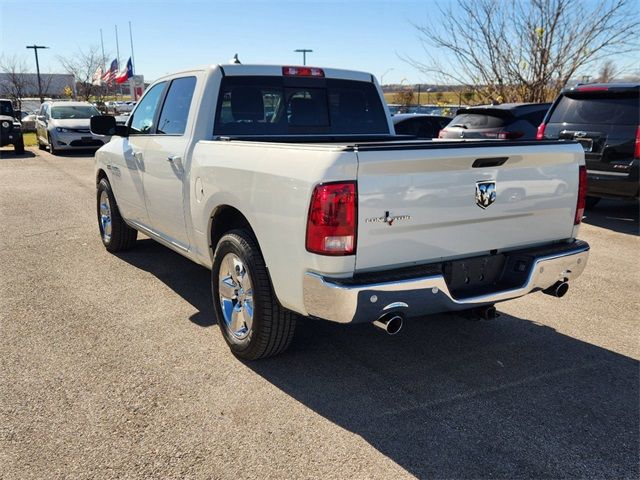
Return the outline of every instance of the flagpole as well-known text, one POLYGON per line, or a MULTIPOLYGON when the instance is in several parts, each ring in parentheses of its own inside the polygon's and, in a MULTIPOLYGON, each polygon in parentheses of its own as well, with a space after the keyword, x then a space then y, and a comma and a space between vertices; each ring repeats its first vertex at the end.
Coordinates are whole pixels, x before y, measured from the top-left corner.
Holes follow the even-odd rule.
POLYGON ((133 45, 132 34, 132 30, 131 21, 129 21, 128 24, 129 24, 130 44, 131 52, 131 56, 132 64, 134 72, 135 72, 135 62, 133 45))
POLYGON ((102 65, 103 69, 105 68, 105 64, 106 60, 105 55, 103 37, 103 32, 101 28, 100 30, 101 45, 102 57, 102 65))
MULTIPOLYGON (((135 74, 135 62, 133 45, 132 34, 132 30, 131 21, 128 22, 129 28, 130 43, 131 55, 132 70, 135 74)), ((136 95, 134 89, 134 84, 133 77, 129 77, 129 82, 130 96, 132 101, 137 101, 136 95)))
MULTIPOLYGON (((101 47, 102 56, 101 71, 101 76, 104 72, 105 66, 106 61, 104 47, 103 34, 102 27, 98 30, 100 31, 101 47)), ((101 94, 101 101, 104 101, 103 97, 106 92, 102 87, 103 87, 103 82, 101 77, 99 81, 99 86, 98 84, 101 94)), ((106 91, 108 91, 108 87, 107 89, 106 91)))
MULTIPOLYGON (((115 28, 116 47, 117 53, 117 69, 118 73, 120 69, 120 62, 119 49, 118 32, 118 28, 116 23, 115 28)), ((117 90, 121 92, 121 88, 119 85, 117 90)), ((117 97, 117 92, 116 95, 117 97)))

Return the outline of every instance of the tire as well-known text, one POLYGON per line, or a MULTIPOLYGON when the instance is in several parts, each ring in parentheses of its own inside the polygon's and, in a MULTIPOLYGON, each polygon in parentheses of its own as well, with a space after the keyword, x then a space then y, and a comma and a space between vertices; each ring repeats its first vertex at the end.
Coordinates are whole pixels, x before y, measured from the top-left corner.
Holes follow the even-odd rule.
POLYGON ((133 247, 137 238, 137 230, 130 227, 125 223, 121 216, 109 182, 106 178, 102 178, 98 185, 97 192, 97 215, 100 234, 103 243, 108 252, 112 253, 127 250, 133 247))
POLYGON ((600 202, 601 198, 601 197, 586 196, 586 209, 592 209, 600 202))
POLYGON ((230 231, 221 238, 215 250, 211 279, 214 308, 223 337, 234 355, 245 360, 254 360, 277 355, 288 348, 293 338, 297 316, 280 305, 273 291, 265 263, 256 241, 250 232, 243 229, 230 231))
POLYGON ((14 144, 14 153, 18 155, 24 154, 25 152, 24 141, 22 135, 19 140, 14 144))
POLYGON ((55 148, 53 144, 53 141, 50 135, 47 136, 48 140, 48 144, 49 152, 51 155, 55 155, 57 154, 57 150, 55 148))

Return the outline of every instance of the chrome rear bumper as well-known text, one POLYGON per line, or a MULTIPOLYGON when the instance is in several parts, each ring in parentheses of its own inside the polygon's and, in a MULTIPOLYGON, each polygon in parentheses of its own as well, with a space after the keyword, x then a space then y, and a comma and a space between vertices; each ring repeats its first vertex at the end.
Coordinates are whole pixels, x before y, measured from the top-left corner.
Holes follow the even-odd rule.
POLYGON ((589 246, 586 242, 576 241, 571 244, 564 244, 559 250, 552 253, 546 252, 536 255, 536 249, 531 249, 534 257, 525 282, 521 286, 500 291, 462 298, 456 298, 450 291, 442 273, 432 274, 407 279, 366 283, 345 282, 344 279, 329 278, 312 272, 306 274, 304 280, 304 302, 308 315, 340 323, 350 323, 371 322, 387 312, 400 312, 408 317, 425 315, 449 311, 464 310, 516 298, 538 290, 544 290, 559 281, 568 281, 577 278, 583 271, 586 265, 589 253, 589 246))

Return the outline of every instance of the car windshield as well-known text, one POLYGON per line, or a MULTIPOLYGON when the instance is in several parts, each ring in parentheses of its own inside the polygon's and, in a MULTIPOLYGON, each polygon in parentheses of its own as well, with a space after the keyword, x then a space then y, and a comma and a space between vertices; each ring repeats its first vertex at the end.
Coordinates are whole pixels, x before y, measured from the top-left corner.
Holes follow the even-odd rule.
POLYGON ((81 105, 79 106, 53 106, 51 109, 51 117, 54 119, 89 119, 93 116, 101 114, 95 107, 88 105, 81 105))
POLYGON ((563 95, 550 118, 549 123, 597 124, 610 125, 637 125, 640 117, 640 111, 637 91, 619 94, 595 93, 591 95, 571 96, 563 95))
POLYGON ((13 116, 14 112, 12 106, 10 102, 0 102, 0 115, 2 115, 13 116))

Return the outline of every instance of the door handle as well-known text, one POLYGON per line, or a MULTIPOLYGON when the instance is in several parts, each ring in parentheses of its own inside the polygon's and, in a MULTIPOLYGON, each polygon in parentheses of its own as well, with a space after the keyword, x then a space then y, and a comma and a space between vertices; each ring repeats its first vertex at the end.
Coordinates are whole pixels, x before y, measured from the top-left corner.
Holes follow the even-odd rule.
POLYGON ((171 163, 177 163, 181 161, 181 156, 177 155, 170 155, 167 157, 167 161, 171 163))

